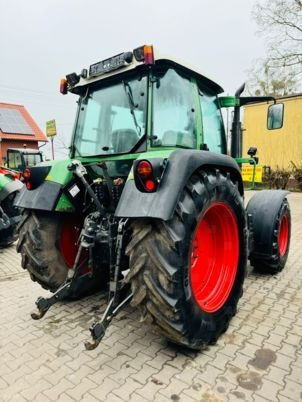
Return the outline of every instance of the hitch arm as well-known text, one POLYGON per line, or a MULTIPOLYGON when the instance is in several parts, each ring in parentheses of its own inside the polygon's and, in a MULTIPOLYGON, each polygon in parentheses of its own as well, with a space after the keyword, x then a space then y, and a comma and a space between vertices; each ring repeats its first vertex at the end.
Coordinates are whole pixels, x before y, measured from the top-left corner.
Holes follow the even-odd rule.
POLYGON ((36 301, 35 303, 37 307, 38 311, 39 312, 32 312, 31 314, 31 318, 35 320, 39 320, 40 319, 44 316, 51 306, 61 300, 69 294, 70 290, 70 281, 69 281, 59 288, 51 297, 47 298, 39 297, 36 301))
MULTIPOLYGON (((31 314, 31 318, 35 320, 38 320, 42 318, 53 305, 62 300, 71 294, 73 287, 76 278, 72 278, 67 280, 51 297, 47 298, 39 297, 36 301, 35 303, 37 307, 38 311, 39 312, 32 312, 31 314)), ((88 275, 89 275, 89 273, 85 273, 85 274, 78 276, 78 278, 82 278, 88 275)), ((84 264, 83 262, 79 267, 81 268, 84 264)))
POLYGON ((121 309, 125 306, 131 301, 133 294, 129 293, 116 307, 114 304, 114 297, 111 298, 106 309, 100 322, 94 322, 89 329, 91 333, 92 338, 92 342, 88 341, 85 344, 86 350, 92 350, 97 347, 104 336, 107 328, 113 319, 121 309))
POLYGON ((115 266, 112 266, 109 294, 109 302, 105 311, 100 321, 98 322, 94 322, 89 329, 92 337, 92 342, 86 342, 85 345, 86 350, 92 350, 96 348, 105 334, 106 330, 113 318, 132 298, 132 294, 129 290, 129 285, 123 284, 122 287, 119 278, 121 257, 124 233, 124 229, 128 221, 127 219, 119 222, 117 235, 116 248, 116 259, 115 266))

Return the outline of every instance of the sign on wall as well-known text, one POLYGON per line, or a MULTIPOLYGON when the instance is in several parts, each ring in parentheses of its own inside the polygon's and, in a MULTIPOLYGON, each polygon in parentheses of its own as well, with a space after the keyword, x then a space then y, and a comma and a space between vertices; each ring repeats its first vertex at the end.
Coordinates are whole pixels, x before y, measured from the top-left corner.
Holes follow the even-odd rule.
MULTIPOLYGON (((249 164, 242 164, 241 173, 242 171, 242 177, 243 181, 248 182, 252 182, 253 180, 253 174, 254 166, 249 164)), ((256 168, 254 181, 260 183, 262 182, 262 166, 257 165, 256 168)))

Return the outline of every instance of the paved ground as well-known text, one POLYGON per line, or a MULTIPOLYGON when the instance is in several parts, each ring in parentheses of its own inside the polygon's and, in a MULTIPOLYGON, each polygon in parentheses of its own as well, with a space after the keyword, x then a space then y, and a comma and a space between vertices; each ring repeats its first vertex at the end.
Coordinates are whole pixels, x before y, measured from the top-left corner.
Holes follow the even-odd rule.
POLYGON ((37 297, 47 293, 29 279, 27 273, 20 268, 20 258, 12 247, 0 252, 0 401, 86 401, 107 400, 111 402, 124 400, 139 401, 237 401, 275 401, 302 400, 302 353, 301 349, 302 327, 302 194, 293 194, 289 197, 292 210, 293 222, 292 246, 287 266, 281 274, 272 277, 260 276, 250 272, 245 283, 245 291, 239 305, 239 310, 225 335, 220 338, 217 344, 200 353, 193 353, 170 345, 146 326, 138 322, 137 312, 130 308, 120 314, 111 326, 101 345, 93 352, 84 351, 83 343, 88 337, 88 327, 100 306, 103 311, 105 304, 104 295, 97 295, 78 302, 61 304, 54 307, 42 321, 32 321, 29 314, 37 297))

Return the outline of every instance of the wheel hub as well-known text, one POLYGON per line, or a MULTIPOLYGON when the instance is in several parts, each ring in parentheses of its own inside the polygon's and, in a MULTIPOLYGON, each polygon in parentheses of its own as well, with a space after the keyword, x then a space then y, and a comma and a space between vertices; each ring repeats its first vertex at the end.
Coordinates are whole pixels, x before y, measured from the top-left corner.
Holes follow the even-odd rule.
POLYGON ((237 221, 234 212, 226 203, 219 202, 210 206, 205 212, 200 219, 193 237, 193 246, 191 258, 191 263, 190 276, 192 291, 197 302, 201 309, 209 313, 215 312, 221 308, 227 299, 233 287, 237 270, 239 255, 239 238, 237 221))
POLYGON ((289 222, 288 215, 284 215, 281 220, 278 238, 279 250, 281 256, 283 257, 286 253, 288 247, 289 237, 289 222))

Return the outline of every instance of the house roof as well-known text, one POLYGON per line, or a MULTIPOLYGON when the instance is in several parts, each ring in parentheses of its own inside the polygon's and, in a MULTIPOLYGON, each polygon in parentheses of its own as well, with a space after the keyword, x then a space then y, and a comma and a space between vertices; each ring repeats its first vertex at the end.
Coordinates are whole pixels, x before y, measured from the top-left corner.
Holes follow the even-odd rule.
POLYGON ((23 105, 9 104, 0 102, 0 137, 2 140, 7 139, 13 140, 30 141, 40 141, 44 142, 48 141, 48 139, 35 122, 23 105))

